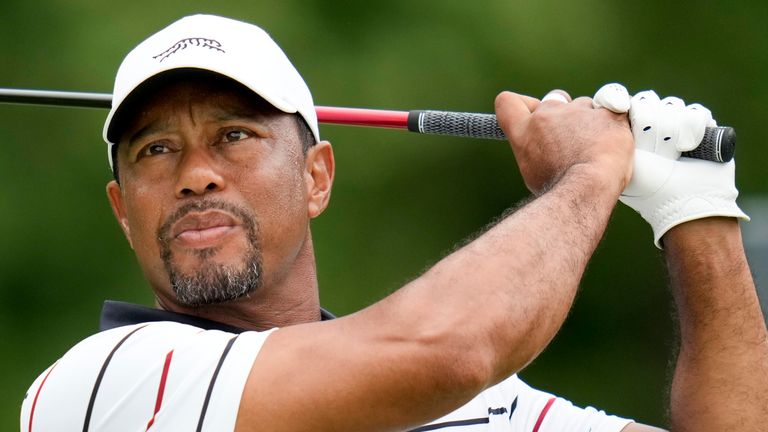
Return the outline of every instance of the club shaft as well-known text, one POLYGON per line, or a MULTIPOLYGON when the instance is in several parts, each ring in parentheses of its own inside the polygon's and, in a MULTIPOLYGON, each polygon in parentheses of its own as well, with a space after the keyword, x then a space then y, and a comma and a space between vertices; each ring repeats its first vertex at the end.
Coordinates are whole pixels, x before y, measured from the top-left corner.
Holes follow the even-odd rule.
MULTIPOLYGON (((97 93, 37 90, 2 88, 0 92, 0 103, 8 103, 75 107, 94 108, 111 108, 112 95, 107 93, 97 93)), ((408 112, 400 111, 331 107, 316 106, 319 121, 323 123, 380 127, 391 128, 407 128, 407 120, 408 112)))
MULTIPOLYGON (((315 106, 320 123, 374 127, 406 129, 413 132, 428 134, 437 134, 502 140, 506 139, 493 114, 434 111, 400 111, 320 106, 315 106)), ((18 89, 0 89, 0 103, 11 103, 96 108, 111 108, 112 94, 18 89)), ((732 158, 735 147, 735 132, 729 127, 708 128, 704 139, 697 149, 692 152, 685 152, 683 156, 722 162, 727 162, 732 158)))
POLYGON ((400 111, 369 109, 351 108, 320 106, 315 106, 319 122, 329 124, 352 125, 374 127, 391 128, 408 129, 409 111, 400 111))
POLYGON ((112 95, 104 93, 93 93, 38 90, 13 89, 0 89, 0 102, 5 103, 11 103, 41 105, 96 108, 111 108, 112 95))

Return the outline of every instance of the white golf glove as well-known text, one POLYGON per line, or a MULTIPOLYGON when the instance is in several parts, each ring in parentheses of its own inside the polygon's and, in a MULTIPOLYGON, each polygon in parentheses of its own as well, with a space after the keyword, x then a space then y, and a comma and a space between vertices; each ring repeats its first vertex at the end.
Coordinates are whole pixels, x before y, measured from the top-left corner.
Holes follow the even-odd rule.
POLYGON ((620 200, 639 213, 651 225, 654 235, 654 244, 661 249, 661 238, 672 227, 691 220, 716 216, 735 217, 746 220, 750 219, 736 204, 738 192, 735 186, 735 161, 721 163, 681 157, 681 152, 694 150, 702 140, 706 127, 716 126, 710 111, 699 104, 685 105, 684 101, 673 96, 661 99, 652 91, 641 92, 630 98, 625 88, 619 84, 609 84, 598 90, 593 99, 595 108, 604 107, 617 113, 628 112, 635 143, 634 169, 630 183, 621 195, 620 200))

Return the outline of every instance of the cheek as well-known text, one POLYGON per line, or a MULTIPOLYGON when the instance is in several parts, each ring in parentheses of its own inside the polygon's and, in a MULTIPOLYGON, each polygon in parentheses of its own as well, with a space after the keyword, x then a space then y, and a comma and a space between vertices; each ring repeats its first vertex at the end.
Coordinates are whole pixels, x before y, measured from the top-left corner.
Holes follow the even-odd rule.
MULTIPOLYGON (((237 184, 237 188, 254 207, 258 209, 261 217, 273 217, 278 218, 291 216, 301 209, 306 213, 306 203, 307 195, 304 174, 303 154, 285 149, 273 149, 272 151, 255 158, 256 162, 247 163, 231 167, 232 171, 236 170, 237 174, 233 179, 237 184)), ((288 147, 295 143, 282 142, 275 145, 288 147)))
POLYGON ((287 161, 268 166, 261 166, 250 174, 244 175, 241 191, 258 218, 261 242, 265 260, 270 260, 273 254, 278 256, 291 255, 300 245, 305 237, 308 222, 307 207, 307 197, 303 172, 303 166, 297 167, 295 163, 287 161))
POLYGON ((255 208, 262 224, 271 226, 262 226, 264 236, 275 231, 287 230, 297 225, 306 213, 306 201, 302 179, 292 175, 287 179, 288 174, 283 171, 281 181, 258 190, 249 197, 255 208))
POLYGON ((125 196, 126 211, 131 237, 135 251, 140 260, 145 261, 148 256, 159 255, 157 244, 155 240, 158 228, 162 222, 162 206, 163 200, 156 197, 151 193, 151 189, 147 187, 135 187, 128 190, 125 196))

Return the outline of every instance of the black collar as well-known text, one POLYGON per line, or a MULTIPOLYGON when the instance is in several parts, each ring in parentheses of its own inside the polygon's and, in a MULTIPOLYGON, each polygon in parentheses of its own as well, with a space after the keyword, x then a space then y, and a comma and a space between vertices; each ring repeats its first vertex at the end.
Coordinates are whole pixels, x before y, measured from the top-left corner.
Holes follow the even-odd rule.
MULTIPOLYGON (((146 322, 169 321, 187 324, 207 330, 219 330, 234 333, 241 333, 247 330, 195 316, 172 312, 123 302, 107 300, 104 303, 101 315, 100 324, 101 331, 123 326, 146 322)), ((321 318, 323 321, 335 318, 336 317, 332 314, 321 307, 321 318)))

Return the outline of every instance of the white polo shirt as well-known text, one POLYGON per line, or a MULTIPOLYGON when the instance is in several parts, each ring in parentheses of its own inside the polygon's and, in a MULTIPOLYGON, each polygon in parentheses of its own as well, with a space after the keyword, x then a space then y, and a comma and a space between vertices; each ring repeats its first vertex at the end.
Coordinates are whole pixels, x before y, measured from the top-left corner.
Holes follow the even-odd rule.
MULTIPOLYGON (((107 431, 111 432, 162 431, 233 431, 243 390, 253 363, 263 343, 271 332, 229 331, 230 327, 197 318, 123 304, 112 303, 105 305, 106 327, 113 327, 126 321, 145 321, 104 330, 80 342, 36 379, 24 399, 21 412, 21 432, 107 431)), ((632 421, 605 414, 592 408, 577 408, 565 400, 531 388, 515 375, 484 391, 464 406, 441 418, 411 431, 442 431, 450 432, 491 431, 538 432, 619 432, 632 421)))

